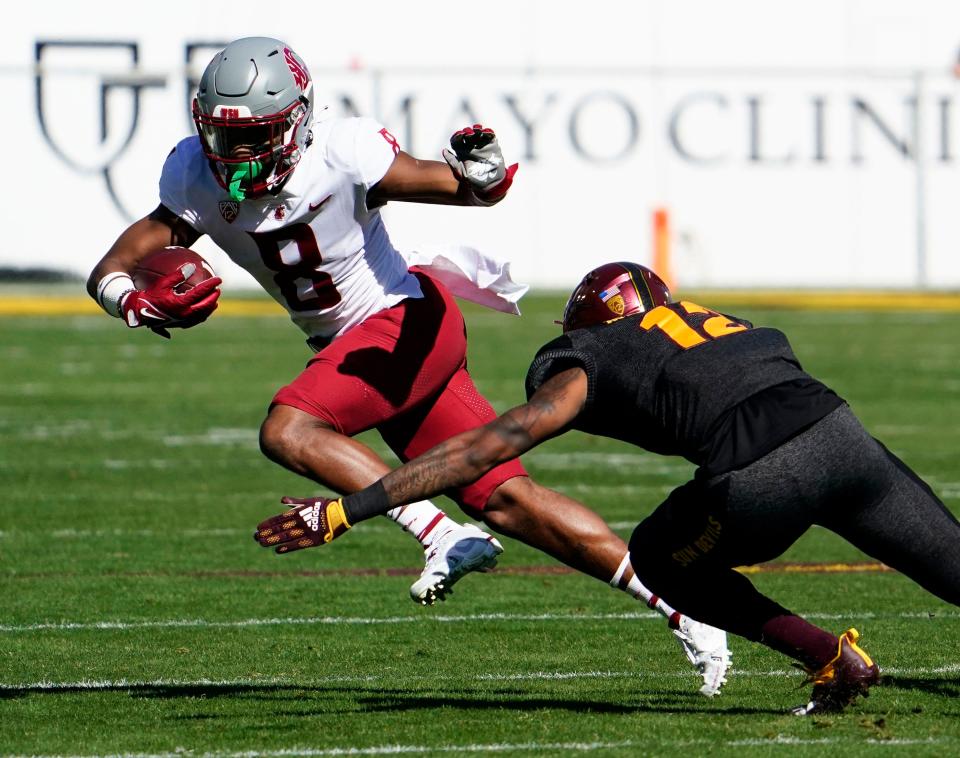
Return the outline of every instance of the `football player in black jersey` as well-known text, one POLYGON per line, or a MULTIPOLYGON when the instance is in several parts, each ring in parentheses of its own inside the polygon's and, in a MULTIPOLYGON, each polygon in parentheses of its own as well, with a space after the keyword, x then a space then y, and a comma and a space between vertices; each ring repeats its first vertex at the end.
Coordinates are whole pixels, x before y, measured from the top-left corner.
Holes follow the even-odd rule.
POLYGON ((572 428, 626 441, 653 452, 682 456, 699 466, 692 480, 676 489, 634 532, 629 546, 632 565, 643 583, 691 617, 768 646, 801 662, 814 684, 811 700, 793 711, 801 715, 841 710, 879 680, 879 668, 858 645, 855 628, 836 636, 813 625, 762 594, 735 567, 771 560, 786 551, 813 523, 828 528, 944 600, 960 605, 960 524, 919 477, 867 433, 841 397, 803 371, 784 334, 686 301, 672 302, 666 286, 651 270, 633 263, 611 263, 589 272, 566 303, 562 335, 539 350, 527 375, 527 401, 487 425, 452 438, 401 467, 367 489, 341 499, 284 499, 296 509, 261 523, 256 536, 263 545, 295 550, 303 533, 300 514, 306 513, 326 543, 356 522, 473 480, 498 464, 572 428))

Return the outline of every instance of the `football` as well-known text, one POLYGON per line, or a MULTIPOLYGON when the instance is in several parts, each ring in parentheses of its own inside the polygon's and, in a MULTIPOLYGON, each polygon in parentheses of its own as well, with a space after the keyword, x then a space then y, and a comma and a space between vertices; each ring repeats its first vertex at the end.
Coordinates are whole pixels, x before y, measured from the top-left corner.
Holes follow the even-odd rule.
POLYGON ((176 246, 168 246, 159 249, 147 255, 137 266, 132 275, 135 286, 140 290, 147 290, 160 279, 187 264, 194 264, 196 268, 186 281, 174 288, 175 293, 181 294, 202 282, 215 276, 213 269, 199 254, 188 248, 176 246))

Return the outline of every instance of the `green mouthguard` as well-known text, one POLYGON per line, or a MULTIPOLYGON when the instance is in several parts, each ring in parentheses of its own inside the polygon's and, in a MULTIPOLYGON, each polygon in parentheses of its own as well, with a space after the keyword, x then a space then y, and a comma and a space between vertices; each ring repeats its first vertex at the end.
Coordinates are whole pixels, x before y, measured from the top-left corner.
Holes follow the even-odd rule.
POLYGON ((228 189, 231 198, 236 201, 243 201, 246 196, 246 190, 240 186, 247 179, 254 179, 259 176, 262 170, 262 164, 258 161, 254 160, 240 166, 233 170, 229 180, 228 189))

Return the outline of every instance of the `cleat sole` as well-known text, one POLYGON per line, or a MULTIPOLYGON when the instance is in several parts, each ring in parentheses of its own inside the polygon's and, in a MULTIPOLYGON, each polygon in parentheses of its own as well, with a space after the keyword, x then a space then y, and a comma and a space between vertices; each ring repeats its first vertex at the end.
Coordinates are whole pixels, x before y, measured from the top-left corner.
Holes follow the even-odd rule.
MULTIPOLYGON (((439 601, 444 601, 448 595, 453 595, 452 585, 470 573, 477 572, 487 573, 496 567, 498 556, 503 549, 493 537, 486 537, 484 541, 485 545, 484 549, 473 555, 457 555, 457 561, 449 570, 449 574, 445 575, 439 571, 435 575, 435 582, 419 586, 420 582, 414 584, 418 591, 416 593, 411 587, 411 598, 416 602, 422 605, 433 605, 439 601), (496 552, 490 551, 489 546, 493 547, 496 552)), ((475 539, 480 540, 479 536, 475 538, 471 535, 467 540, 471 541, 475 539)), ((480 530, 474 530, 480 534, 480 530)))

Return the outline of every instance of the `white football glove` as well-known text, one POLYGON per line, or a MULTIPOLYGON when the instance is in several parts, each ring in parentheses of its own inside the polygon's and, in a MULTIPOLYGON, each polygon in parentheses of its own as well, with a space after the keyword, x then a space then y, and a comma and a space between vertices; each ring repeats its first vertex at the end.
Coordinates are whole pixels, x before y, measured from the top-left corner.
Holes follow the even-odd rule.
POLYGON ((511 185, 518 163, 506 167, 502 153, 494 131, 479 124, 456 131, 451 137, 450 142, 452 150, 444 148, 442 152, 444 158, 450 166, 458 180, 469 187, 471 201, 478 205, 493 205, 503 197, 511 185))

